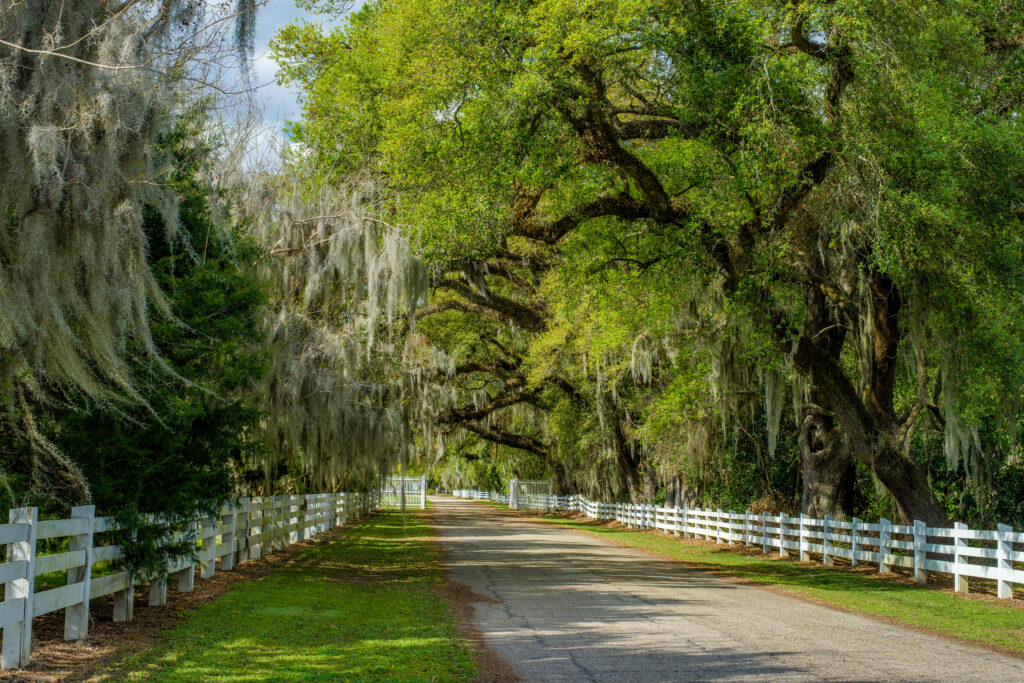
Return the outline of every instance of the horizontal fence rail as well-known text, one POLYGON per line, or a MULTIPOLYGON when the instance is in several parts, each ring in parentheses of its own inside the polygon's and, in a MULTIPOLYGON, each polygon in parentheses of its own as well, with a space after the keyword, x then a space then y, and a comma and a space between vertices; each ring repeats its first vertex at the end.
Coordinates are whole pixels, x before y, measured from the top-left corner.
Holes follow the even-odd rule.
MULTIPOLYGON (((0 564, 0 582, 4 587, 3 600, 0 604, 0 625, 3 629, 0 669, 22 668, 29 663, 32 635, 32 619, 59 610, 65 610, 65 640, 79 640, 88 635, 90 600, 113 594, 113 621, 131 621, 136 584, 149 582, 149 605, 158 606, 166 604, 168 577, 173 577, 179 592, 192 592, 197 568, 201 578, 212 578, 218 569, 231 570, 235 565, 256 559, 364 516, 377 507, 379 495, 363 493, 326 493, 243 498, 224 505, 217 516, 193 522, 194 552, 183 556, 157 576, 138 576, 125 569, 94 576, 94 567, 100 563, 117 568, 117 561, 124 557, 124 549, 108 540, 109 533, 120 529, 111 517, 95 517, 95 506, 73 507, 70 519, 38 520, 38 508, 10 509, 9 524, 0 524, 0 544, 7 547, 6 562, 0 564), (66 585, 36 591, 36 577, 67 571, 66 585), (68 551, 37 555, 39 540, 68 538, 68 551)), ((170 541, 186 540, 180 535, 170 541)))
MULTIPOLYGON (((952 575, 956 592, 968 593, 968 578, 994 580, 999 598, 1013 598, 1013 585, 1024 586, 1024 532, 1014 532, 1008 525, 998 525, 996 530, 973 530, 961 523, 954 523, 953 528, 931 527, 919 521, 911 525, 895 524, 885 519, 873 524, 854 518, 847 521, 802 516, 772 515, 636 504, 595 502, 578 495, 566 496, 533 495, 530 501, 530 508, 578 513, 592 519, 619 522, 633 528, 656 529, 690 538, 710 540, 723 544, 759 547, 763 553, 777 553, 782 557, 793 555, 806 562, 814 555, 827 565, 832 565, 836 557, 848 559, 852 565, 867 563, 878 566, 879 573, 886 573, 896 566, 911 569, 916 583, 925 584, 929 572, 952 575)), ((453 490, 456 497, 507 503, 507 497, 496 491, 453 490)))

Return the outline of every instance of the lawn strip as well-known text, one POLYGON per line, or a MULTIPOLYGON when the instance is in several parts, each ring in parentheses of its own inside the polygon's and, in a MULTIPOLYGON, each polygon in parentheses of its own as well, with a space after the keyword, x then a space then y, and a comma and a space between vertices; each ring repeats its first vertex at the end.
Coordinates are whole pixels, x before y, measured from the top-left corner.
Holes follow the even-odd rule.
POLYGON ((365 521, 331 543, 311 548, 297 555, 287 568, 251 583, 237 585, 225 595, 190 612, 179 625, 165 634, 162 644, 130 656, 110 675, 117 680, 174 681, 298 681, 331 680, 389 681, 471 680, 475 671, 468 650, 456 632, 446 602, 439 596, 440 576, 438 552, 431 542, 432 531, 419 514, 387 511, 365 521))

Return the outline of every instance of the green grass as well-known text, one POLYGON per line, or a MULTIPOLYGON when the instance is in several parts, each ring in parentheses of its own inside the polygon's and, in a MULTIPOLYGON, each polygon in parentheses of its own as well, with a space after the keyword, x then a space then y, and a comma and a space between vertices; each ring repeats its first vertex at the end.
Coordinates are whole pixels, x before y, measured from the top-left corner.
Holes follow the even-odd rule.
POLYGON ((454 629, 453 621, 437 589, 441 583, 438 550, 430 541, 434 531, 415 514, 408 515, 404 530, 400 512, 386 511, 358 525, 330 544, 313 547, 301 553, 293 565, 257 581, 237 585, 228 593, 188 613, 181 624, 167 633, 163 644, 130 656, 115 669, 114 680, 177 681, 215 680, 220 681, 459 681, 472 679, 474 668, 469 651, 454 629))
POLYGON ((723 572, 755 583, 776 587, 838 607, 884 618, 910 626, 927 629, 975 643, 994 647, 1024 655, 1024 611, 1018 606, 987 600, 967 599, 948 592, 901 584, 841 568, 797 562, 759 555, 749 555, 722 547, 709 546, 701 542, 688 542, 657 532, 648 532, 608 527, 598 523, 555 516, 543 516, 543 520, 633 547, 644 549, 698 566, 723 572))

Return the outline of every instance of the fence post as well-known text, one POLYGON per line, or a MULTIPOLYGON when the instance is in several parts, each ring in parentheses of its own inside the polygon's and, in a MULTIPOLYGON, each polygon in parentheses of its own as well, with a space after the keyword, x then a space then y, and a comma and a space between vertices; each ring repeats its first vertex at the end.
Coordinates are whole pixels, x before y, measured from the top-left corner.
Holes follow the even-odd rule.
MULTIPOLYGON (((131 621, 133 617, 134 603, 135 582, 136 578, 134 569, 129 569, 128 583, 127 587, 113 594, 113 616, 112 620, 115 622, 124 622, 131 621)), ((137 539, 134 531, 129 542, 134 543, 137 539)))
POLYGON ((997 586, 997 594, 999 598, 1013 598, 1011 575, 1013 570, 1012 551, 1012 543, 1010 539, 1012 528, 1004 524, 997 524, 997 567, 998 571, 997 586))
POLYGON ((301 542, 310 538, 316 535, 317 513, 316 504, 310 505, 310 493, 300 496, 297 513, 296 525, 297 527, 296 532, 297 540, 301 542), (310 519, 312 516, 312 524, 310 519))
POLYGON ((263 497, 261 512, 261 536, 260 557, 264 556, 264 550, 266 551, 265 555, 269 555, 273 553, 274 517, 275 497, 271 496, 267 497, 263 497))
POLYGON ((348 523, 349 495, 348 493, 344 492, 340 494, 341 496, 341 520, 343 525, 348 523))
POLYGON ((206 579, 214 576, 216 569, 215 564, 216 554, 216 529, 219 516, 205 519, 203 523, 209 525, 201 528, 202 538, 202 547, 200 555, 200 578, 206 579))
POLYGON ((241 564, 247 562, 249 558, 249 543, 251 512, 251 498, 247 497, 240 499, 238 513, 241 517, 242 521, 241 525, 236 525, 236 563, 241 564))
MULTIPOLYGON (((151 606, 162 606, 166 605, 167 593, 167 574, 160 574, 159 576, 153 577, 150 581, 149 602, 147 603, 151 606)), ((65 637, 66 641, 69 638, 65 637)))
POLYGON ((968 548, 968 540, 964 533, 968 528, 966 524, 959 522, 955 522, 953 532, 954 558, 953 566, 954 582, 954 591, 961 593, 968 593, 968 580, 966 575, 961 572, 961 568, 963 564, 967 564, 967 559, 963 553, 963 549, 968 548))
POLYGON ((250 501, 250 528, 255 529, 258 533, 258 540, 253 540, 250 544, 249 557, 253 560, 259 559, 262 555, 262 550, 264 542, 264 518, 265 496, 253 497, 250 501))
POLYGON ((68 569, 67 581, 68 585, 78 583, 82 584, 82 598, 80 602, 65 608, 65 640, 76 640, 85 638, 88 632, 91 577, 92 549, 95 513, 95 505, 73 507, 71 511, 71 518, 78 518, 87 519, 84 533, 70 537, 69 551, 83 550, 85 554, 84 565, 68 569))
MULTIPOLYGON (((195 573, 195 568, 193 559, 190 555, 188 565, 177 573, 177 588, 178 592, 190 592, 194 589, 195 573)), ((193 541, 192 550, 195 551, 195 534, 197 534, 198 525, 198 521, 192 521, 189 525, 185 533, 186 536, 192 535, 193 541)))
POLYGON ((751 546, 753 537, 750 519, 752 514, 748 508, 744 514, 744 546, 751 546))
POLYGON ((851 565, 856 567, 859 563, 857 556, 859 545, 858 527, 861 521, 858 517, 851 517, 851 565))
MULTIPOLYGON (((167 573, 166 569, 161 569, 160 574, 150 578, 149 596, 148 603, 151 606, 162 606, 166 604, 167 588, 167 573)), ((66 613, 66 631, 67 633, 67 621, 70 614, 70 608, 66 613)), ((170 537, 169 530, 164 533, 170 537)), ((69 584, 71 576, 69 570, 69 584)), ((65 640, 69 639, 65 634, 65 640)))
POLYGON ((825 514, 822 519, 822 527, 823 563, 825 565, 833 566, 833 560, 831 550, 831 542, 829 538, 830 530, 830 523, 831 519, 829 515, 825 514))
POLYGON ((799 557, 800 561, 809 561, 810 559, 808 548, 807 530, 806 529, 808 517, 803 513, 801 513, 799 521, 799 557))
POLYGON ((925 523, 915 519, 913 526, 914 530, 913 537, 913 568, 914 582, 917 584, 927 584, 927 573, 924 568, 924 564, 926 557, 924 546, 927 540, 925 523))
POLYGON ((888 519, 882 518, 879 523, 880 524, 878 545, 879 551, 879 573, 885 573, 889 572, 889 566, 887 562, 887 557, 890 551, 889 546, 891 534, 891 523, 888 519))
POLYGON ((299 516, 300 510, 302 503, 302 497, 295 495, 289 495, 284 498, 282 529, 282 546, 283 548, 295 542, 298 536, 299 516), (289 530, 292 524, 293 514, 295 514, 295 530, 289 530))
POLYGON ((426 509, 426 479, 425 475, 421 475, 420 482, 421 487, 420 494, 420 509, 426 509))
POLYGON ((284 549, 285 539, 285 523, 284 518, 285 514, 284 509, 287 496, 279 495, 274 497, 273 501, 272 516, 272 548, 274 552, 284 549))
POLYGON ((238 505, 237 501, 230 502, 228 530, 222 537, 222 544, 227 546, 227 553, 222 556, 221 561, 221 569, 225 571, 233 570, 235 560, 238 505))
POLYGON ((20 598, 24 599, 21 621, 3 628, 2 654, 0 654, 0 665, 3 669, 22 668, 28 664, 31 646, 35 565, 38 513, 38 507, 10 509, 9 514, 10 523, 27 526, 27 540, 7 545, 7 562, 24 562, 24 569, 21 577, 13 579, 5 585, 5 603, 20 598))
POLYGON ((783 558, 790 556, 785 544, 786 529, 785 518, 784 513, 779 513, 779 536, 778 545, 779 557, 783 558))
POLYGON ((688 507, 684 505, 682 508, 682 535, 685 539, 689 537, 688 531, 689 521, 689 511, 688 507))
POLYGON ((769 516, 767 513, 763 513, 759 515, 761 523, 761 538, 762 554, 768 554, 769 550, 769 533, 768 520, 769 516))
POLYGON ((267 499, 268 510, 265 516, 265 522, 267 526, 267 532, 265 535, 265 543, 264 547, 268 555, 272 554, 278 550, 278 511, 280 500, 280 496, 271 496, 267 499))
POLYGON ((721 532, 721 528, 723 511, 720 508, 715 510, 715 521, 716 543, 721 545, 723 542, 721 532))

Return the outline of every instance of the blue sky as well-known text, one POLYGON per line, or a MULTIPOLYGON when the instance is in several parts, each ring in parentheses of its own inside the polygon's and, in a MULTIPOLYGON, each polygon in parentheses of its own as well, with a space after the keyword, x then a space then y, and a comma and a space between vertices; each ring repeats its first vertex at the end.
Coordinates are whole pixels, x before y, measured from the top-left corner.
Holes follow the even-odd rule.
POLYGON ((257 83, 264 84, 258 94, 265 104, 265 122, 268 129, 273 129, 279 135, 285 121, 296 119, 300 113, 297 92, 277 84, 275 79, 277 68, 269 56, 269 43, 279 29, 296 19, 305 19, 313 23, 326 24, 332 23, 329 17, 314 14, 297 8, 294 0, 271 0, 259 10, 255 40, 254 69, 257 83))

